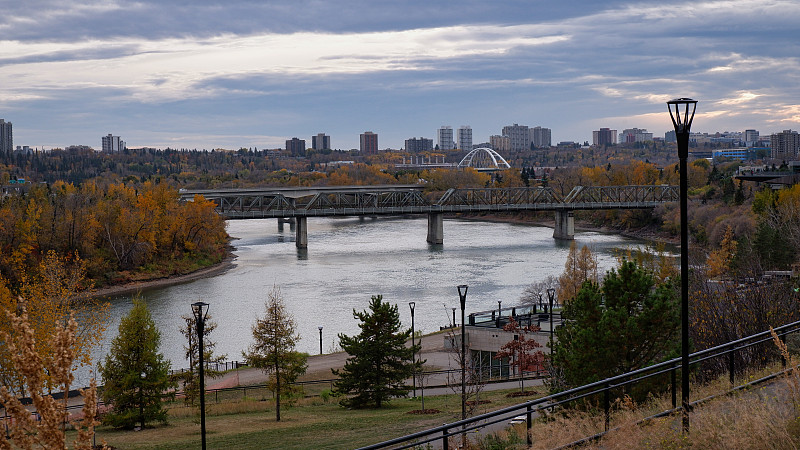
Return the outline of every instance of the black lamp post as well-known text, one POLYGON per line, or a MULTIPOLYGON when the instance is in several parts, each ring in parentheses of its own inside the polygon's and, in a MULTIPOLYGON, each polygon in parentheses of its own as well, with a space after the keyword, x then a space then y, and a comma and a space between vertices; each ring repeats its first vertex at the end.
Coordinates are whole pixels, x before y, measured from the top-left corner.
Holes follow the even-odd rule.
POLYGON ((457 323, 456 320, 456 313, 455 315, 456 308, 454 307, 452 307, 452 327, 455 327, 457 323))
POLYGON ((466 297, 468 289, 468 285, 459 285, 457 288, 459 293, 461 309, 461 382, 462 394, 461 398, 462 406, 462 420, 466 419, 466 390, 465 388, 466 384, 465 373, 466 363, 465 356, 466 352, 465 341, 465 307, 466 297))
MULTIPOLYGON (((415 325, 414 318, 415 302, 408 302, 410 308, 412 325, 412 363, 416 363, 414 344, 415 346, 415 325)), ((416 368, 414 367, 412 374, 413 397, 416 398, 416 368)))
POLYGON ((323 336, 322 334, 323 330, 323 326, 319 326, 318 328, 319 332, 319 350, 321 356, 323 353, 323 336))
POLYGON ((554 330, 553 319, 553 309, 555 293, 555 289, 551 288, 546 290, 549 302, 549 314, 550 336, 550 351, 552 355, 553 349, 554 330))
POLYGON ((203 340, 205 321, 208 314, 209 304, 202 302, 196 302, 191 305, 196 324, 197 336, 198 336, 199 372, 200 405, 201 425, 201 440, 202 450, 206 449, 205 405, 204 369, 204 357, 203 340))
POLYGON ((682 421, 684 433, 688 433, 689 429, 689 337, 689 322, 688 289, 689 278, 688 269, 688 222, 687 213, 688 197, 687 164, 690 130, 696 107, 697 101, 687 98, 679 98, 667 102, 676 137, 680 167, 680 205, 681 227, 681 255, 680 259, 681 271, 681 317, 682 331, 681 336, 682 346, 681 350, 682 394, 682 421))

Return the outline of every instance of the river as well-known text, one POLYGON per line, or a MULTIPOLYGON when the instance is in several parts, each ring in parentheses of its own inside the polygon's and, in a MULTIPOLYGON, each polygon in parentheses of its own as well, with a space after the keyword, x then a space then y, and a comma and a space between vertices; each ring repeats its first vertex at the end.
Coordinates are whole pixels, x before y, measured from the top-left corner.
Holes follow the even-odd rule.
MULTIPOLYGON (((188 366, 183 350, 184 340, 179 331, 183 315, 191 315, 190 304, 200 300, 210 304, 210 314, 218 325, 211 338, 216 344, 216 354, 227 354, 229 360, 242 360, 241 352, 252 342, 251 326, 257 316, 263 315, 266 295, 275 285, 280 289, 288 310, 295 319, 300 337, 298 350, 314 354, 319 353, 319 326, 323 326, 323 350, 329 353, 337 348, 337 334, 355 335, 360 331, 352 310, 365 310, 372 295, 382 294, 385 300, 399 305, 399 313, 404 326, 411 326, 409 302, 416 301, 415 328, 424 332, 436 331, 451 321, 452 309, 460 304, 456 285, 469 284, 465 313, 497 308, 497 301, 502 300, 504 307, 516 305, 525 287, 550 275, 559 276, 563 271, 570 243, 552 239, 552 229, 539 226, 459 220, 444 220, 444 245, 432 246, 426 243, 427 221, 425 217, 361 219, 355 218, 311 218, 308 222, 308 249, 301 251, 295 247, 294 234, 287 225, 280 232, 275 219, 228 221, 228 233, 235 238, 235 267, 220 275, 141 293, 162 336, 161 351, 176 369, 188 366)), ((644 245, 643 241, 597 232, 578 232, 575 237, 578 245, 588 245, 595 252, 602 273, 616 265, 615 254, 619 249, 644 245)), ((108 352, 122 317, 130 310, 132 304, 129 295, 111 299, 111 317, 103 343, 95 348, 93 355, 96 361, 108 352)), ((77 375, 79 385, 86 381, 91 369, 85 369, 77 375)))

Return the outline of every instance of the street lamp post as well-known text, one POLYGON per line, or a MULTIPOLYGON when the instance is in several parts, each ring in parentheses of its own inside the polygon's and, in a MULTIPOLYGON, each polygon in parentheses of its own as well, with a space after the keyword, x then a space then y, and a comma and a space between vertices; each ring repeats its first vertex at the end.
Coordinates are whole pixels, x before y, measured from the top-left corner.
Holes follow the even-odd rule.
POLYGON ((205 397, 204 374, 204 359, 203 338, 205 322, 208 312, 209 304, 202 302, 196 302, 191 305, 196 324, 198 340, 199 368, 200 411, 201 419, 201 446, 202 450, 206 450, 206 437, 205 414, 205 397))
POLYGON ((455 310, 456 312, 456 307, 452 307, 452 321, 453 325, 451 326, 455 327, 457 323, 456 321, 456 317, 455 310))
POLYGON ((466 352, 465 341, 465 309, 466 297, 468 289, 468 285, 459 285, 457 288, 459 293, 461 309, 461 380, 462 396, 461 400, 462 406, 462 420, 466 419, 466 390, 465 388, 466 384, 465 373, 466 363, 465 356, 466 352))
MULTIPOLYGON (((415 353, 415 317, 414 313, 415 307, 415 302, 411 301, 409 304, 411 314, 412 328, 412 364, 416 362, 415 353)), ((416 398, 416 367, 414 367, 412 374, 413 397, 416 398)))
POLYGON ((681 271, 681 339, 682 410, 682 422, 684 434, 689 432, 689 364, 689 322, 688 289, 689 278, 688 269, 688 220, 687 216, 688 200, 687 164, 690 130, 696 108, 697 101, 687 98, 679 98, 667 102, 668 108, 675 132, 678 150, 680 178, 680 205, 681 227, 681 255, 680 259, 681 271))
POLYGON ((322 334, 323 330, 323 326, 319 326, 318 328, 319 332, 319 350, 321 356, 323 353, 323 336, 322 334))
POLYGON ((555 293, 555 289, 551 288, 546 290, 549 302, 549 314, 550 336, 550 351, 552 355, 553 349, 554 332, 553 315, 553 309, 555 293))

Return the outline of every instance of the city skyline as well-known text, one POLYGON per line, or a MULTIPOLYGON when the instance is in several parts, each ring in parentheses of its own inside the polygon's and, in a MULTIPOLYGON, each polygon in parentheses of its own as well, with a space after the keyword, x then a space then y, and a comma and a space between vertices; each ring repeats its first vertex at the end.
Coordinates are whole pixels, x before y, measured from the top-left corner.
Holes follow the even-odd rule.
POLYGON ((690 2, 666 6, 649 2, 498 2, 465 1, 451 8, 417 1, 402 4, 350 1, 335 4, 275 1, 268 4, 202 2, 196 3, 143 1, 134 3, 111 1, 66 2, 42 1, 7 4, 0 20, 0 117, 14 124, 14 144, 52 148, 74 144, 98 146, 98 137, 110 132, 124 137, 129 147, 188 148, 280 148, 292 136, 308 139, 322 130, 335 140, 335 149, 359 148, 359 135, 369 129, 380 135, 381 148, 401 148, 410 136, 432 136, 443 124, 471 124, 474 142, 483 142, 513 123, 551 128, 553 145, 560 141, 592 142, 592 130, 644 128, 660 137, 671 128, 664 101, 683 95, 700 101, 694 129, 707 132, 757 130, 763 135, 800 128, 800 89, 795 80, 800 61, 796 33, 800 4, 788 1, 690 2))

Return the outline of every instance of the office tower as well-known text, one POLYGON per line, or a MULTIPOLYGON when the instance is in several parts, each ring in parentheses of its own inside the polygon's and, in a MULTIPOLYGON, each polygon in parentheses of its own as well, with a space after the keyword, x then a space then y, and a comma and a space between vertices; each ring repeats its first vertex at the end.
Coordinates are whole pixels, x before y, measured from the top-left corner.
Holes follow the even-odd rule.
POLYGON ((598 146, 603 146, 615 144, 617 143, 617 130, 606 128, 600 128, 600 130, 593 131, 593 145, 598 146))
POLYGON ((297 156, 304 157, 306 153, 306 145, 305 141, 294 137, 291 139, 286 141, 286 150, 289 151, 292 156, 297 156))
POLYGON ((546 148, 551 146, 551 129, 537 126, 529 129, 530 133, 530 140, 533 147, 540 148, 546 148))
POLYGON ((111 133, 106 136, 102 136, 102 151, 106 153, 111 153, 124 151, 126 148, 125 142, 121 140, 120 136, 113 136, 111 133))
POLYGON ((405 140, 405 150, 410 153, 429 152, 433 150, 433 140, 421 137, 419 138, 412 138, 405 140))
POLYGON ((473 147, 472 142, 472 130, 470 126, 460 126, 457 131, 457 137, 458 141, 457 144, 457 148, 463 151, 471 151, 473 147))
POLYGON ((366 131, 366 132, 360 135, 360 150, 362 154, 377 154, 378 150, 378 135, 370 131, 366 131))
POLYGON ((515 124, 513 125, 503 127, 502 131, 502 135, 509 138, 510 142, 511 151, 524 151, 530 149, 530 134, 528 126, 515 124))
POLYGON ((797 131, 785 130, 779 133, 772 134, 770 138, 772 158, 780 160, 793 160, 797 157, 800 150, 800 135, 797 131))
POLYGON ((437 132, 437 142, 440 150, 452 150, 454 147, 453 135, 453 131, 452 127, 448 126, 442 126, 437 132))
POLYGON ((2 119, 0 119, 0 154, 11 154, 13 150, 13 139, 12 122, 6 122, 2 119))
POLYGON ((330 136, 328 136, 324 133, 319 133, 315 136, 312 136, 312 148, 315 150, 331 150, 330 141, 330 136))
POLYGON ((752 147, 756 145, 760 138, 759 131, 750 129, 744 131, 744 142, 746 147, 752 147))
POLYGON ((631 128, 633 129, 625 129, 619 136, 619 143, 633 143, 638 142, 653 141, 653 133, 649 133, 646 129, 631 128))

